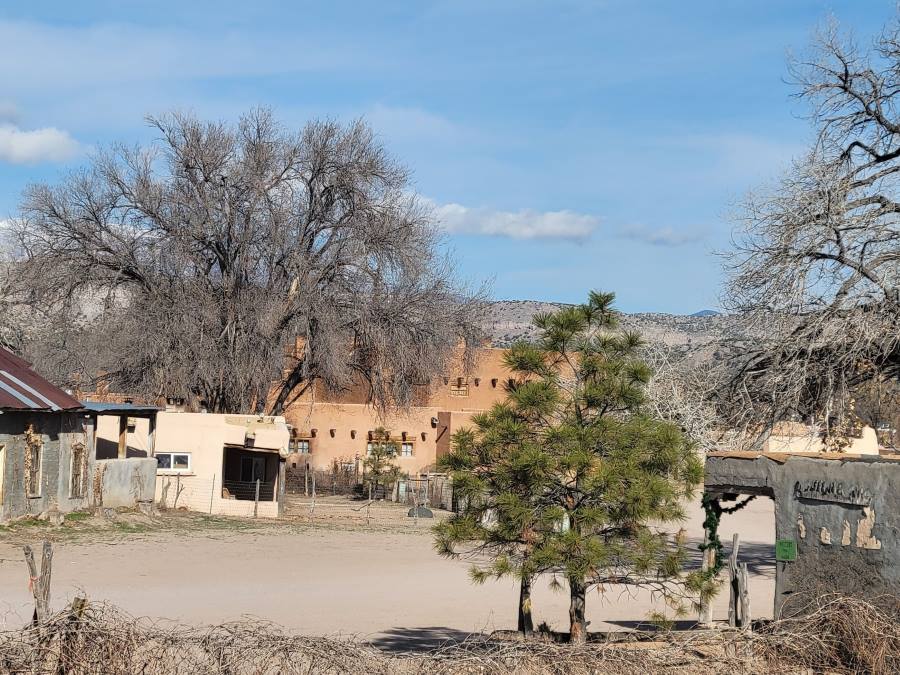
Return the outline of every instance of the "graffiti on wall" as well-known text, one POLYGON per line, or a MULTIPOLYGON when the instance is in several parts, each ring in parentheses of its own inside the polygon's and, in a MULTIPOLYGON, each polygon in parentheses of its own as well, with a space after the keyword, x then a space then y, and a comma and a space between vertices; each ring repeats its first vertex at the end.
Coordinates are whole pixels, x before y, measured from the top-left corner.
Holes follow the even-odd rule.
POLYGON ((857 485, 847 485, 840 481, 810 480, 812 481, 795 481, 793 492, 795 498, 861 506, 870 506, 872 499, 872 492, 857 485))

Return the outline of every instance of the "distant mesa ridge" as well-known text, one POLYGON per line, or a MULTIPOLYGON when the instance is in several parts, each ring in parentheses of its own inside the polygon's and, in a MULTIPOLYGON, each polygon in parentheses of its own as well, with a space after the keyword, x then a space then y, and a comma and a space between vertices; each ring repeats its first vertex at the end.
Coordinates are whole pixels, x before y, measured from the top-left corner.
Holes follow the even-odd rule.
MULTIPOLYGON (((648 343, 667 347, 676 358, 685 358, 696 363, 708 363, 710 359, 716 359, 725 344, 746 337, 738 317, 707 309, 689 315, 677 315, 662 313, 646 313, 622 314, 621 325, 624 329, 639 332, 648 343)), ((526 300, 505 300, 491 303, 489 318, 484 327, 494 347, 504 348, 519 340, 529 340, 537 337, 537 331, 530 321, 535 313, 550 312, 567 305, 559 303, 526 300)))

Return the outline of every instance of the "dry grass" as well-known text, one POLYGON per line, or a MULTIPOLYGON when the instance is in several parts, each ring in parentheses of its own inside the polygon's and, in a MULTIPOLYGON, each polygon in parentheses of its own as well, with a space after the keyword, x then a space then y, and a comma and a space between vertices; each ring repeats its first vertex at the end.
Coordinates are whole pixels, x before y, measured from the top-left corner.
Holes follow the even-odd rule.
POLYGON ((651 642, 594 643, 579 647, 539 641, 527 642, 480 637, 426 653, 387 654, 365 643, 330 638, 290 635, 272 623, 244 621, 208 627, 194 627, 134 618, 104 603, 90 605, 78 616, 66 611, 53 616, 42 626, 0 633, 0 673, 128 674, 257 675, 282 673, 310 675, 348 673, 399 674, 430 673, 452 675, 522 673, 641 675, 657 674, 706 675, 753 673, 900 673, 900 625, 896 620, 897 598, 881 598, 878 605, 847 597, 825 596, 805 608, 804 615, 776 622, 753 634, 734 631, 695 631, 661 634, 651 642))
POLYGON ((795 617, 774 622, 756 641, 757 651, 770 663, 787 667, 803 667, 819 672, 854 673, 900 673, 900 598, 888 596, 875 597, 871 602, 845 596, 831 594, 817 597, 812 601, 794 604, 795 617))
POLYGON ((244 621, 209 627, 190 627, 133 618, 109 605, 90 605, 78 619, 66 611, 53 616, 41 627, 0 633, 0 671, 5 673, 132 674, 159 675, 178 672, 193 675, 374 673, 383 674, 555 673, 562 674, 733 673, 747 672, 747 659, 738 655, 742 650, 728 647, 735 637, 712 633, 696 634, 693 638, 646 643, 588 645, 580 648, 536 641, 529 643, 478 638, 424 654, 386 654, 367 644, 339 639, 290 635, 271 623, 244 621))

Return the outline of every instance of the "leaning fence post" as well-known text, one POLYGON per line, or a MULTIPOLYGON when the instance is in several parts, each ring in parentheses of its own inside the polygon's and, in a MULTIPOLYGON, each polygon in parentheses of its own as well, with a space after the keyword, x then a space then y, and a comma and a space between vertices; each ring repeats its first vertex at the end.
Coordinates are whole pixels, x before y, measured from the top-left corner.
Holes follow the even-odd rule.
POLYGON ((260 480, 258 477, 255 482, 255 486, 254 509, 254 518, 256 518, 258 514, 258 507, 260 491, 260 480))
POLYGON ((52 567, 52 547, 49 541, 43 541, 41 571, 38 573, 33 551, 30 545, 23 546, 24 555, 29 574, 29 586, 33 594, 35 605, 32 622, 37 625, 44 623, 49 612, 49 598, 52 567))

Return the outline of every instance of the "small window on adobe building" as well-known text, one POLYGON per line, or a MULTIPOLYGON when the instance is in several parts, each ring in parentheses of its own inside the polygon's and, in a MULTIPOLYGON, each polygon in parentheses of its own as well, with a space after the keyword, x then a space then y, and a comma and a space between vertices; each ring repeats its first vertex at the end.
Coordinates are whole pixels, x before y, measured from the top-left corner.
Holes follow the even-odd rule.
POLYGON ((460 377, 454 381, 450 388, 450 395, 456 397, 465 397, 469 396, 469 386, 468 379, 460 377))

